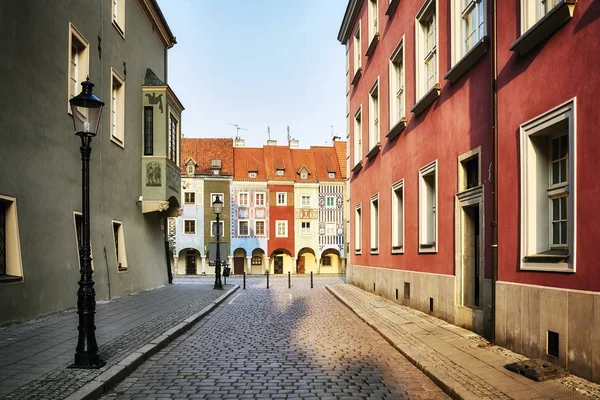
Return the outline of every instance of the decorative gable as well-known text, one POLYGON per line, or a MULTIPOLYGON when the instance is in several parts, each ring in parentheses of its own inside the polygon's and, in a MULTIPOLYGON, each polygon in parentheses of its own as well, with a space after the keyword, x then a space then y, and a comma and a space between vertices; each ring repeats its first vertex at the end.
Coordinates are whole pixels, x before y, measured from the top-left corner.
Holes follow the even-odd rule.
POLYGON ((306 166, 302 166, 297 172, 297 174, 301 177, 299 178, 304 180, 309 178, 307 177, 312 174, 311 173, 306 166))

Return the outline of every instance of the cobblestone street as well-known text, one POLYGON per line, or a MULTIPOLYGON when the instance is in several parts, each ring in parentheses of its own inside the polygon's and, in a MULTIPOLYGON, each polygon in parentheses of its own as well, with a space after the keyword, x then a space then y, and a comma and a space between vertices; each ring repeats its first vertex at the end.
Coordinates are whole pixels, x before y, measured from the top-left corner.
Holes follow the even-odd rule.
MULTIPOLYGON (((446 398, 441 390, 381 337, 326 291, 324 285, 344 282, 342 277, 315 277, 315 288, 310 289, 310 277, 292 277, 292 288, 288 289, 287 276, 271 278, 269 290, 264 275, 248 278, 246 291, 241 289, 206 318, 200 321, 185 334, 148 360, 105 397, 112 398, 303 398, 311 399, 358 398, 396 399, 407 398, 431 399, 446 398)), ((180 283, 209 283, 209 277, 181 279, 180 283)), ((232 278, 227 282, 242 285, 241 278, 232 278)))

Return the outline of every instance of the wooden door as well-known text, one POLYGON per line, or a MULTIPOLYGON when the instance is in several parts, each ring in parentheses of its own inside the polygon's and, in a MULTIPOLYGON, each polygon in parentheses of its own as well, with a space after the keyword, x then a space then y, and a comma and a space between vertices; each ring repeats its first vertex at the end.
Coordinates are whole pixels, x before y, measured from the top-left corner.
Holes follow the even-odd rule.
POLYGON ((186 268, 186 275, 190 275, 197 274, 196 263, 196 255, 195 251, 188 251, 186 254, 185 264, 186 268))
POLYGON ((244 264, 245 258, 243 257, 234 257, 234 274, 238 275, 236 274, 242 275, 244 271, 244 264))
POLYGON ((304 274, 305 272, 305 258, 304 256, 300 256, 297 263, 297 274, 304 274))

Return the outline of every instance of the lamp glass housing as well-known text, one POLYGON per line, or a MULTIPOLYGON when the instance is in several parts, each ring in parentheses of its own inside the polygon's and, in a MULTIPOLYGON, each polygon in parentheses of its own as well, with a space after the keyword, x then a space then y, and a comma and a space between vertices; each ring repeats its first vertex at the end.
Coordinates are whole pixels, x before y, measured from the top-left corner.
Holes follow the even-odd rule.
POLYGON ((94 137, 97 133, 98 129, 103 107, 105 103, 95 96, 92 91, 94 84, 88 79, 81 83, 82 87, 82 92, 78 95, 69 100, 71 106, 72 116, 75 133, 84 133, 94 137))
POLYGON ((218 215, 222 212, 223 204, 224 203, 220 200, 220 196, 217 195, 215 199, 212 204, 215 214, 218 215))

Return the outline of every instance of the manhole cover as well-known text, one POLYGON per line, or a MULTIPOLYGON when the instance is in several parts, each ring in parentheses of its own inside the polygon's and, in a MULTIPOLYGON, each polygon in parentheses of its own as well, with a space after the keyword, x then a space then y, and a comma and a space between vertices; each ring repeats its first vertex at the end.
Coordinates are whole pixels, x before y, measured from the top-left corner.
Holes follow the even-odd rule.
POLYGON ((549 362, 538 359, 530 359, 505 365, 505 368, 513 372, 518 373, 530 379, 537 381, 543 381, 562 377, 568 374, 563 368, 549 362))

